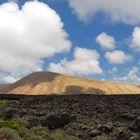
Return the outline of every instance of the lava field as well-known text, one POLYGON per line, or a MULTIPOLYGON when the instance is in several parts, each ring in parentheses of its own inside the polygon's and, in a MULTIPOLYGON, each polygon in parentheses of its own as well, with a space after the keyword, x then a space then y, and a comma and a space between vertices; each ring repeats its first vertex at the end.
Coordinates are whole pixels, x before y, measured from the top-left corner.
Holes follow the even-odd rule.
POLYGON ((16 95, 12 95, 0 94, 0 100, 6 100, 7 102, 0 105, 0 119, 7 120, 19 120, 19 119, 28 121, 27 126, 30 129, 35 126, 40 125, 44 127, 48 127, 49 130, 62 129, 68 134, 75 136, 82 140, 140 140, 140 95, 54 95, 32 96, 16 95))

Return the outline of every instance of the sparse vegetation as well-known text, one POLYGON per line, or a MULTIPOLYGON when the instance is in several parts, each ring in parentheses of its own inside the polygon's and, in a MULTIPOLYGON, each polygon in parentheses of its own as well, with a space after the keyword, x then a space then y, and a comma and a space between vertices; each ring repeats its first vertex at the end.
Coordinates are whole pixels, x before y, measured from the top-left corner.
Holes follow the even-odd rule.
POLYGON ((53 140, 79 140, 79 139, 73 136, 71 136, 65 133, 65 132, 61 130, 57 130, 53 132, 52 132, 50 136, 53 140))
POLYGON ((106 136, 97 136, 97 139, 95 140, 108 140, 108 137, 106 136))
POLYGON ((22 127, 20 123, 12 120, 0 120, 0 140, 77 140, 79 139, 73 136, 71 136, 65 133, 64 131, 60 130, 59 129, 54 131, 50 131, 47 127, 43 127, 39 125, 40 126, 36 126, 30 129, 28 129, 22 122, 22 127))
POLYGON ((18 134, 16 131, 8 128, 0 128, 0 140, 23 140, 18 134))
POLYGON ((16 121, 8 120, 0 120, 0 128, 6 128, 13 129, 19 131, 20 130, 20 126, 19 125, 16 121))
POLYGON ((5 105, 7 102, 7 100, 1 99, 0 100, 0 105, 5 105))

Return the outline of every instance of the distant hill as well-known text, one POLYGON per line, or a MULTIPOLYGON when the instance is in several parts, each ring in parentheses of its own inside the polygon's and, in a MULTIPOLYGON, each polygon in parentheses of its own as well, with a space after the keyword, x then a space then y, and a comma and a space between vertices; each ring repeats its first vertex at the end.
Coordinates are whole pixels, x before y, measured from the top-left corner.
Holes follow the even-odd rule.
POLYGON ((68 94, 140 94, 140 86, 124 83, 113 82, 90 79, 83 78, 72 76, 57 73, 49 72, 36 72, 32 74, 31 74, 16 82, 4 88, 1 88, 0 91, 2 93, 22 94, 31 95, 35 95, 54 94, 61 94, 59 95, 68 94))
POLYGON ((1 90, 9 86, 11 84, 0 84, 0 90, 1 90))

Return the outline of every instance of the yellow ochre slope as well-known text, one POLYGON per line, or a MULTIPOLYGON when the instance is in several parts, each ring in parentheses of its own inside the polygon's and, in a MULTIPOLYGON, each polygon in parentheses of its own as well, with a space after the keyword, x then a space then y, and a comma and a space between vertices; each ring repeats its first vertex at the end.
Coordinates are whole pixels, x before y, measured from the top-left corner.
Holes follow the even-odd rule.
POLYGON ((83 78, 72 76, 57 73, 49 72, 36 72, 16 82, 1 90, 0 91, 2 93, 20 94, 33 95, 55 94, 63 95, 64 94, 140 94, 140 86, 124 83, 113 82, 90 79, 83 78))

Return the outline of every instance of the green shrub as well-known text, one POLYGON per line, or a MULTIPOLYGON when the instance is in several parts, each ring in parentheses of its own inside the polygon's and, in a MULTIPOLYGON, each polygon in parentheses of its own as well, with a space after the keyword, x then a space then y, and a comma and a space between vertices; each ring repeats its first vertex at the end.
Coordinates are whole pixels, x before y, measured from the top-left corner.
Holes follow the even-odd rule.
POLYGON ((21 137, 25 140, 47 140, 49 139, 45 139, 49 136, 49 131, 47 127, 37 126, 34 127, 30 129, 26 127, 25 123, 22 122, 22 124, 20 124, 20 128, 18 132, 21 137))
POLYGON ((0 105, 4 105, 8 102, 6 100, 2 99, 0 99, 0 105))
POLYGON ((73 136, 71 136, 67 134, 63 131, 62 130, 50 131, 49 130, 47 127, 37 126, 35 127, 34 127, 27 132, 29 133, 26 133, 23 137, 24 140, 79 140, 79 139, 73 136))
POLYGON ((50 134, 50 138, 52 138, 54 140, 79 140, 79 139, 73 136, 67 134, 63 131, 61 130, 57 130, 55 131, 50 134))
POLYGON ((47 127, 37 126, 35 128, 34 126, 31 130, 31 132, 37 135, 39 135, 45 138, 49 136, 49 129, 47 127))
POLYGON ((51 131, 46 127, 38 126, 32 127, 34 128, 29 129, 26 127, 26 123, 25 122, 21 122, 12 120, 0 120, 0 140, 79 140, 79 139, 73 136, 71 136, 67 134, 62 130, 59 130, 51 131))
POLYGON ((97 140, 108 140, 108 137, 104 135, 100 136, 97 136, 97 140))
POLYGON ((7 120, 3 121, 5 120, 0 120, 0 128, 8 128, 13 129, 19 131, 20 129, 20 125, 15 121, 9 120, 7 120))
POLYGON ((33 127, 32 129, 28 130, 28 131, 23 137, 24 140, 49 140, 49 131, 47 127, 37 126, 33 127))
POLYGON ((24 138, 22 139, 27 140, 46 140, 48 139, 43 139, 42 136, 35 135, 34 133, 28 133, 22 137, 24 138))
POLYGON ((18 134, 16 131, 8 128, 0 128, 0 140, 23 140, 18 134))
POLYGON ((21 137, 23 137, 30 131, 28 129, 23 126, 19 128, 18 133, 21 137))

